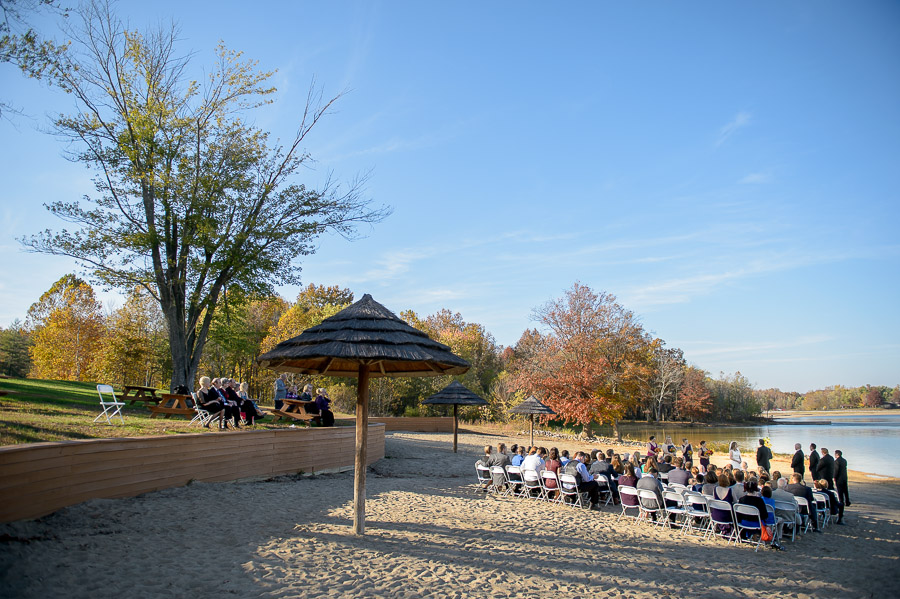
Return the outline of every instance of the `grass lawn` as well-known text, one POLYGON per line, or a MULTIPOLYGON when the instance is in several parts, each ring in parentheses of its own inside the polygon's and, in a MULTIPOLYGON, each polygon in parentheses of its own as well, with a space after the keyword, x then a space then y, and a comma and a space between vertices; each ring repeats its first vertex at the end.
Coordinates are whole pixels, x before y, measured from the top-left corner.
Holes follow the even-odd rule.
MULTIPOLYGON (((124 425, 116 418, 113 425, 106 424, 105 420, 97 423, 92 422, 101 411, 95 383, 12 378, 0 380, 0 391, 7 391, 6 395, 0 396, 0 445, 97 438, 127 437, 208 432, 197 425, 189 425, 189 419, 175 417, 150 419, 150 410, 141 402, 123 407, 124 425)), ((289 423, 268 423, 264 421, 253 428, 279 428, 291 425, 289 423)))

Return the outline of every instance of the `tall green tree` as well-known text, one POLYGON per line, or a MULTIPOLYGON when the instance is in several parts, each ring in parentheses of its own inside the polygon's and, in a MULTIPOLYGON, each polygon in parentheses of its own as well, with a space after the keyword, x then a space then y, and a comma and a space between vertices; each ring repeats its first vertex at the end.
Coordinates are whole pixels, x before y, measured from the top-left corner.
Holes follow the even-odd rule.
POLYGON ((14 320, 7 329, 0 328, 0 373, 10 376, 19 377, 26 377, 32 365, 29 350, 32 344, 30 335, 20 320, 14 320))
POLYGON ((361 196, 361 180, 343 188, 330 182, 312 190, 295 179, 310 157, 303 147, 310 132, 339 98, 326 99, 312 86, 294 136, 286 145, 271 144, 266 133, 246 123, 253 110, 268 102, 274 88, 267 82, 273 73, 258 70, 255 63, 220 45, 209 75, 202 83, 188 78, 190 55, 176 49, 177 31, 160 29, 145 34, 127 29, 103 4, 92 3, 79 10, 80 24, 69 31, 72 43, 50 67, 49 78, 73 96, 77 112, 56 118, 56 131, 71 140, 75 158, 96 171, 96 193, 79 201, 52 202, 48 210, 77 227, 44 233, 22 240, 30 250, 75 258, 103 284, 128 290, 140 284, 158 301, 167 323, 172 363, 172 387, 193 382, 220 299, 226 290, 239 289, 248 295, 272 295, 276 284, 299 282, 300 268, 295 259, 315 252, 314 239, 328 230, 352 239, 359 224, 378 222, 390 212, 385 208, 374 208, 361 196))

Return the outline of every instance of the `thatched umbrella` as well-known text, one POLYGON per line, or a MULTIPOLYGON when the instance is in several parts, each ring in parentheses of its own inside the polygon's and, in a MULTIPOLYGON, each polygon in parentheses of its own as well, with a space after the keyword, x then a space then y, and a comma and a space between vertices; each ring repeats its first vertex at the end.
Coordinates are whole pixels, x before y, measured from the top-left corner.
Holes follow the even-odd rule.
POLYGON ((467 388, 457 381, 453 381, 452 383, 437 393, 431 396, 422 403, 424 404, 437 405, 435 404, 453 405, 453 452, 457 453, 458 421, 458 405, 488 405, 488 402, 467 388))
POLYGON ((520 404, 509 410, 510 413, 521 414, 529 414, 531 423, 531 445, 534 445, 534 414, 547 415, 554 415, 555 411, 548 407, 533 396, 532 395, 520 404))
POLYGON ((354 499, 354 533, 364 534, 366 452, 368 417, 368 386, 370 377, 393 376, 436 376, 462 374, 470 368, 467 362, 451 353, 450 348, 429 338, 426 334, 410 326, 372 298, 368 293, 360 300, 319 324, 306 330, 298 336, 282 342, 270 351, 257 358, 259 365, 275 370, 315 375, 342 377, 358 377, 356 416, 356 441, 354 499))

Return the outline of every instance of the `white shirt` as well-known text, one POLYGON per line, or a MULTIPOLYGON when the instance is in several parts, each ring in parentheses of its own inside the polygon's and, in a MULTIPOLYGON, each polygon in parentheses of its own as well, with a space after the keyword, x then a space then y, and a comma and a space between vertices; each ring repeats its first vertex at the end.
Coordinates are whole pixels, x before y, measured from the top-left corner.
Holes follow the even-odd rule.
POLYGON ((520 467, 524 470, 533 470, 539 473, 545 469, 545 464, 544 460, 540 458, 539 454, 532 454, 525 457, 520 467))

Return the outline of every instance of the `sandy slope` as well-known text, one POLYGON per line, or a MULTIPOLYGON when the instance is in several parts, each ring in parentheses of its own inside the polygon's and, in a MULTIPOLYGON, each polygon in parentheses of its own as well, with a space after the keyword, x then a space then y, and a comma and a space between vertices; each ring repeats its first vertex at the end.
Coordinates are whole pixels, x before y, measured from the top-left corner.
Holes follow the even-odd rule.
POLYGON ((616 522, 612 508, 594 513, 529 501, 490 497, 474 491, 474 463, 486 439, 495 443, 499 438, 462 434, 459 455, 450 452, 449 434, 389 433, 385 458, 373 466, 368 478, 367 535, 359 538, 350 533, 353 481, 350 473, 254 482, 198 484, 122 500, 99 500, 66 509, 38 521, 0 525, 0 595, 7 597, 163 597, 184 596, 207 597, 548 597, 877 597, 900 584, 900 492, 896 481, 855 483, 850 490, 855 501, 844 527, 829 527, 823 535, 807 535, 780 553, 680 537, 676 532, 616 522))

